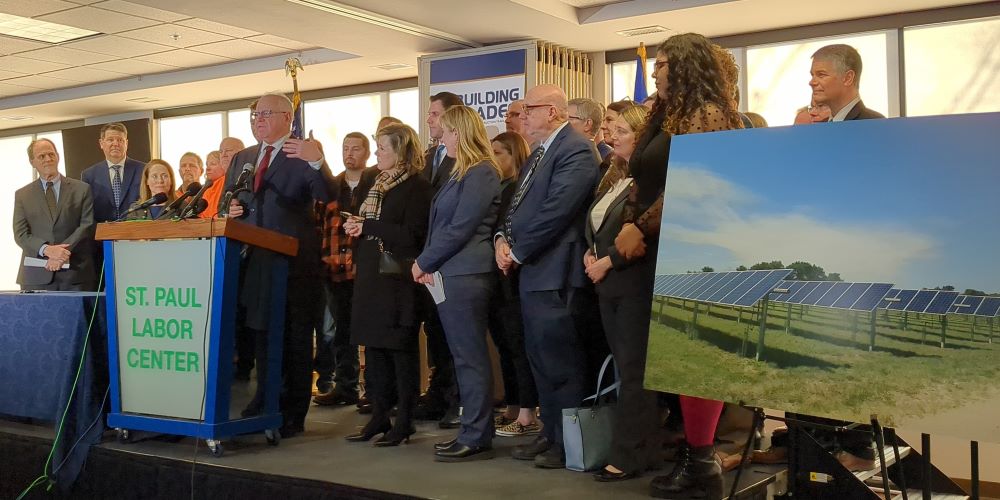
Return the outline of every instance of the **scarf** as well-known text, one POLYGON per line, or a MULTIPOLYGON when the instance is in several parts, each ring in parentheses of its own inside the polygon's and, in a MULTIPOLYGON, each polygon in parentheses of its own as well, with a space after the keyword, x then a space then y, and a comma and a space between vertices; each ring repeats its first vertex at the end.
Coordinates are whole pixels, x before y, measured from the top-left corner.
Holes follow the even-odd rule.
POLYGON ((360 208, 359 215, 365 219, 372 219, 379 220, 383 201, 388 191, 399 185, 409 178, 408 172, 403 168, 396 172, 384 171, 380 172, 360 208))

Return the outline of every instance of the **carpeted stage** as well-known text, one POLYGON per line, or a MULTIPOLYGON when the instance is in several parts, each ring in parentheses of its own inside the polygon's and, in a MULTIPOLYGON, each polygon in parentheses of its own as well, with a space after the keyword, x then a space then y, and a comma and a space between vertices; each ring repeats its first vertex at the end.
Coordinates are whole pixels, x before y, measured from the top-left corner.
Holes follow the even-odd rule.
MULTIPOLYGON (((263 434, 242 436, 224 442, 224 456, 214 459, 201 441, 195 451, 195 440, 136 433, 132 443, 120 444, 109 431, 102 444, 93 448, 78 481, 66 497, 85 499, 142 499, 219 498, 258 499, 399 498, 647 498, 650 479, 669 470, 650 472, 640 478, 618 483, 597 483, 588 474, 562 470, 542 470, 509 457, 510 449, 532 438, 496 438, 497 459, 455 464, 433 462, 433 443, 452 438, 455 431, 439 430, 434 422, 420 422, 410 443, 394 448, 376 448, 370 443, 348 443, 341 438, 354 431, 367 420, 352 407, 312 407, 304 434, 282 440, 276 448, 267 444, 263 434), (198 461, 192 469, 192 458, 198 461)), ((53 432, 44 427, 0 421, 0 498, 14 498, 41 472, 53 432)), ((764 490, 779 467, 749 465, 740 481, 743 499, 763 498, 764 490)), ((41 489, 27 498, 59 498, 63 495, 41 489)))

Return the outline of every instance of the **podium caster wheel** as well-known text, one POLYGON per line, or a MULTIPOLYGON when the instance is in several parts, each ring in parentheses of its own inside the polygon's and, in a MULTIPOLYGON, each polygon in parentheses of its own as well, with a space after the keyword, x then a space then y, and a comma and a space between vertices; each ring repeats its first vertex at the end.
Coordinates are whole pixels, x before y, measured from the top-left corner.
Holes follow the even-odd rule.
POLYGON ((265 437, 269 445, 273 446, 277 446, 280 442, 281 437, 280 432, 276 429, 266 429, 265 432, 265 437))
POLYGON ((221 441, 208 439, 210 440, 206 440, 207 445, 212 456, 217 458, 222 457, 224 453, 224 449, 221 441))
POLYGON ((131 442, 131 435, 129 429, 116 428, 116 437, 118 442, 122 444, 127 444, 131 442))

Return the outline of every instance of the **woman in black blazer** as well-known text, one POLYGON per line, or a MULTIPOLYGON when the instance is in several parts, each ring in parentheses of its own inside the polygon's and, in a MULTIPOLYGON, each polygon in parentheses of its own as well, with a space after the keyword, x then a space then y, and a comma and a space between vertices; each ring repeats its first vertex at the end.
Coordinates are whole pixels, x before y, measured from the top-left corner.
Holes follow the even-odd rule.
POLYGON ((130 206, 130 211, 156 194, 163 193, 168 197, 164 203, 133 211, 127 216, 127 220, 152 220, 160 215, 165 205, 173 202, 176 198, 175 188, 176 183, 173 170, 165 160, 153 159, 147 164, 147 168, 143 169, 140 181, 140 192, 139 199, 130 206))
POLYGON ((346 437, 350 441, 367 441, 378 434, 384 434, 375 444, 379 446, 396 446, 414 433, 412 415, 419 390, 419 375, 417 289, 406 264, 400 266, 402 274, 387 274, 380 266, 381 253, 388 252, 399 262, 411 261, 420 253, 426 236, 432 191, 428 182, 418 174, 424 165, 418 138, 412 127, 394 123, 378 131, 376 155, 379 173, 359 211, 344 223, 345 232, 358 240, 354 256, 356 271, 351 321, 351 344, 365 345, 365 356, 367 389, 373 405, 372 417, 360 432, 346 437), (390 410, 395 405, 399 408, 395 424, 390 423, 390 410))
POLYGON ((658 414, 655 393, 644 390, 642 386, 646 357, 655 254, 627 261, 616 251, 614 241, 624 222, 624 210, 632 182, 628 169, 628 161, 647 116, 647 108, 638 104, 632 104, 622 109, 612 129, 614 151, 611 165, 601 182, 586 221, 587 252, 584 257, 587 275, 596 285, 604 331, 618 370, 621 382, 612 437, 612 447, 606 468, 595 474, 597 481, 614 481, 636 477, 651 463, 658 444, 656 439, 658 414))

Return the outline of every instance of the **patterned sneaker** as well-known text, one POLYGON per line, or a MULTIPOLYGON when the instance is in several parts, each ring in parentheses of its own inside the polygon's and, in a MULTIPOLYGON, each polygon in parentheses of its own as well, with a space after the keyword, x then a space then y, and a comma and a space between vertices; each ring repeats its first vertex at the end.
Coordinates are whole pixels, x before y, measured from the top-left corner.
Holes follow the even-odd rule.
POLYGON ((506 416, 502 413, 495 415, 494 420, 494 427, 497 429, 503 428, 512 422, 516 421, 516 418, 512 419, 506 416))
POLYGON ((512 437, 524 436, 538 433, 540 429, 538 422, 533 422, 527 425, 523 425, 515 420, 507 425, 496 430, 496 434, 499 436, 512 437))

